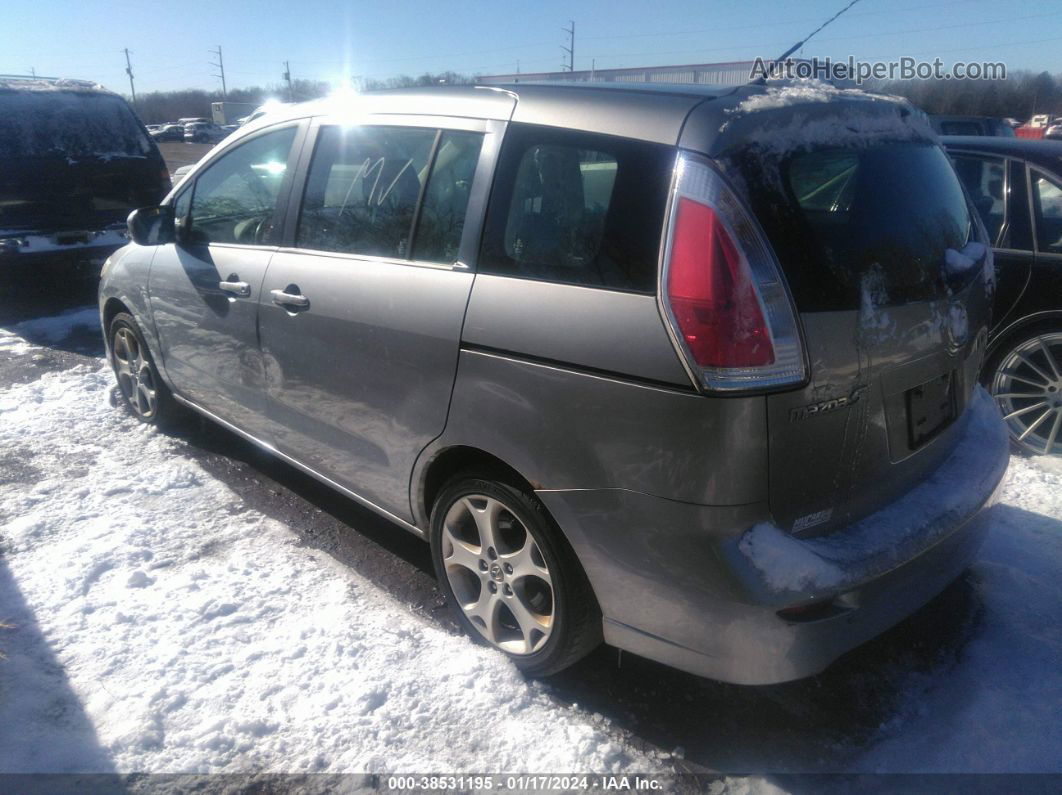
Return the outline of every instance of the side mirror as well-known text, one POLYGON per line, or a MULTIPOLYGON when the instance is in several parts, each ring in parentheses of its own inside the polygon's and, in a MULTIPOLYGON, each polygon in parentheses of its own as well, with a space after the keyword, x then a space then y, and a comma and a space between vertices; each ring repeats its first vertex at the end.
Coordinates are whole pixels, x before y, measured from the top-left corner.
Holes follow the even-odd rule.
POLYGON ((164 205, 142 208, 133 211, 129 216, 127 222, 129 236, 136 244, 145 246, 158 245, 174 242, 175 236, 175 225, 173 207, 164 205))

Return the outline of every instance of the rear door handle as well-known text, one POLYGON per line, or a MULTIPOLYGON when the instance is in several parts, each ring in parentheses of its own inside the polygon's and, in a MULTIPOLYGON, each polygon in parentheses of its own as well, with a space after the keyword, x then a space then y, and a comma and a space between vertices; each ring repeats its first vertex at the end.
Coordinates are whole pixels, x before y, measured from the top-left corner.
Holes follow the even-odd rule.
POLYGON ((276 304, 282 306, 298 308, 305 308, 309 307, 310 303, 309 299, 301 294, 288 292, 280 289, 275 289, 271 291, 272 300, 276 304))
POLYGON ((251 289, 248 283, 240 281, 221 281, 218 285, 219 289, 224 292, 229 293, 237 297, 250 297, 251 293, 251 289))

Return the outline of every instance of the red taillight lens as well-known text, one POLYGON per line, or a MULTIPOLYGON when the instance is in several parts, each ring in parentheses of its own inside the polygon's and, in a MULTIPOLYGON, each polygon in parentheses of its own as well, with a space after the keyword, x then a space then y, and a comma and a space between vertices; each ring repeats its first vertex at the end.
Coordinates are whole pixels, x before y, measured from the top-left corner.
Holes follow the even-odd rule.
POLYGON ((712 207, 682 196, 676 211, 667 286, 669 302, 677 325, 694 360, 702 367, 738 368, 759 367, 774 364, 775 356, 771 336, 752 281, 732 238, 712 207))

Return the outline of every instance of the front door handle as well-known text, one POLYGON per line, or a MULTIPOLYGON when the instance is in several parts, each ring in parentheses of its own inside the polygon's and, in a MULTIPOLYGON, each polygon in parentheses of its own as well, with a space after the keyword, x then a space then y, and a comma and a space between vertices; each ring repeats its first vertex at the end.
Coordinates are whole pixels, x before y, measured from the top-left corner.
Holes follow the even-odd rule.
POLYGON ((275 289, 270 292, 274 303, 280 306, 304 309, 309 307, 310 303, 308 298, 296 292, 288 292, 287 290, 275 289))
MULTIPOLYGON (((221 291, 232 294, 237 297, 250 297, 251 293, 250 285, 246 282, 234 280, 220 281, 218 287, 221 291)), ((230 277, 232 280, 234 277, 230 277)))

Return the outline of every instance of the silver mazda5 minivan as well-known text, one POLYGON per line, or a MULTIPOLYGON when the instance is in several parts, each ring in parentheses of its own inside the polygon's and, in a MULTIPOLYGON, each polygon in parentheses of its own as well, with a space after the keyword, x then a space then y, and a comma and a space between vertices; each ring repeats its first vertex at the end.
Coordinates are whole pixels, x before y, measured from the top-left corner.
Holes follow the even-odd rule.
POLYGON ((525 85, 393 91, 285 107, 246 126, 207 156, 162 204, 130 216, 132 243, 109 259, 100 288, 101 320, 121 394, 139 420, 158 424, 188 406, 429 541, 441 586, 470 636, 500 649, 529 674, 557 672, 603 642, 705 676, 736 683, 772 683, 813 674, 926 603, 965 568, 978 549, 1008 458, 1007 432, 978 382, 994 274, 983 230, 923 115, 902 101, 812 83, 738 87, 525 85))

